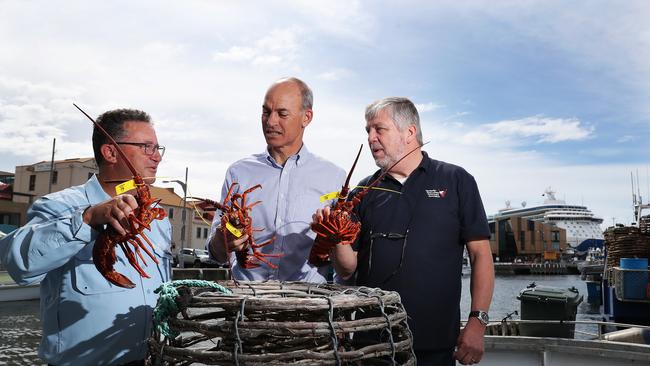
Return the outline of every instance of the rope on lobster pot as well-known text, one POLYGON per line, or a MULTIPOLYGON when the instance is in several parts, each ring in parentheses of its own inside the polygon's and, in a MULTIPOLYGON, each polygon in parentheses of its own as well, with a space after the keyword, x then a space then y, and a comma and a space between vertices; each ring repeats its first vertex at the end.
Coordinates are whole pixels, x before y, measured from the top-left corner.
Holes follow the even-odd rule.
POLYGON ((281 281, 279 284, 280 285, 281 295, 282 298, 286 298, 286 294, 284 290, 284 284, 285 286, 284 282, 281 281))
POLYGON ((247 286, 252 292, 254 297, 257 297, 257 293, 255 287, 251 285, 251 284, 247 282, 248 283, 245 283, 247 286))
POLYGON ((383 301, 380 296, 376 295, 372 295, 378 300, 379 305, 382 315, 385 319, 387 324, 387 328, 386 326, 388 332, 391 349, 391 360, 393 365, 397 364, 395 360, 395 352, 396 352, 394 340, 392 332, 392 327, 391 322, 388 316, 385 312, 385 306, 383 301))
MULTIPOLYGON (((413 335, 411 331, 407 320, 404 320, 404 323, 408 336, 409 339, 413 339, 413 335)), ((413 348, 413 343, 411 342, 409 349, 413 359, 417 359, 413 348)), ((400 310, 405 313, 406 313, 406 311, 402 303, 401 302, 401 297, 397 305, 400 310)))
POLYGON ((169 319, 176 316, 180 310, 178 304, 179 294, 177 288, 182 286, 195 287, 208 287, 213 288, 224 294, 229 295, 233 294, 230 290, 212 281, 198 280, 177 280, 161 284, 154 292, 160 295, 156 307, 153 312, 154 326, 160 333, 167 338, 174 338, 179 334, 170 328, 168 322, 169 319))
POLYGON ((243 318, 247 297, 243 297, 240 308, 234 321, 234 326, 236 341, 237 341, 234 346, 234 353, 233 351, 234 356, 235 366, 239 366, 239 354, 243 354, 243 348, 241 339, 238 328, 238 324, 240 320, 243 320, 243 318))
POLYGON ((336 336, 336 332, 334 328, 333 319, 333 313, 334 309, 332 297, 327 297, 329 305, 328 316, 328 322, 330 327, 332 339, 334 353, 336 360, 336 365, 339 366, 341 365, 341 361, 338 349, 338 341, 336 336))

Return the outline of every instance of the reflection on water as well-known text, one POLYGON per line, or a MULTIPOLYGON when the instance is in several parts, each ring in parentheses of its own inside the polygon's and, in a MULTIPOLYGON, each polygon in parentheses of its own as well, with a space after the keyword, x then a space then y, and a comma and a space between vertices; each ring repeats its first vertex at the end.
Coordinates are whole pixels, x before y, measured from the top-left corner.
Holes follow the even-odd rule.
POLYGON ((27 301, 0 302, 0 365, 44 365, 43 361, 37 356, 37 352, 41 336, 39 312, 39 300, 27 301))
MULTIPOLYGON (((41 337, 39 313, 39 302, 37 301, 0 302, 0 365, 40 365, 45 364, 36 356, 41 337)), ((495 292, 490 309, 490 315, 493 320, 498 321, 515 310, 519 310, 519 302, 516 298, 520 291, 533 281, 539 285, 568 288, 574 285, 586 299, 586 286, 578 275, 556 276, 498 276, 496 281, 495 292)), ((598 307, 589 306, 585 301, 578 306, 577 320, 601 320, 598 307)), ((470 276, 465 276, 463 280, 463 291, 461 303, 461 318, 465 320, 470 308, 469 283, 470 276)), ((576 338, 589 338, 577 332, 581 331, 596 332, 596 328, 583 325, 576 325, 576 338)), ((513 319, 519 319, 516 315, 513 319)))

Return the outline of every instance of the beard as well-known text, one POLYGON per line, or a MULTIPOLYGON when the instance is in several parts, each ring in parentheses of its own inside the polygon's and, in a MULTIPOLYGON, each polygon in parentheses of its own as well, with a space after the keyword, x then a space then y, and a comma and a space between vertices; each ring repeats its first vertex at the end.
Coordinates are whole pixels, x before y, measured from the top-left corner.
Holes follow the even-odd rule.
MULTIPOLYGON (((398 160, 404 156, 405 148, 406 146, 405 141, 400 141, 394 152, 389 153, 384 149, 384 158, 375 158, 375 164, 383 170, 386 170, 396 163, 398 160)), ((371 148, 372 150, 372 145, 371 148)))

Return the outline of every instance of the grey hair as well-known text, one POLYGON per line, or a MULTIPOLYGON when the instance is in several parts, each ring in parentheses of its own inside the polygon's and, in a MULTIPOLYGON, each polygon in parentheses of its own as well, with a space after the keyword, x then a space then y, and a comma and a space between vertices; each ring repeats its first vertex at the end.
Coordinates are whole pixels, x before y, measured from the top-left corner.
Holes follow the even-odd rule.
POLYGON ((305 111, 313 109, 313 95, 312 91, 308 85, 303 81, 295 77, 287 77, 279 80, 274 83, 277 84, 284 82, 292 82, 297 84, 300 90, 302 99, 302 110, 305 111))
POLYGON ((422 132, 421 131, 419 115, 415 106, 408 98, 400 97, 388 97, 376 101, 366 107, 365 116, 366 121, 369 121, 374 118, 382 110, 386 109, 399 131, 403 131, 411 125, 415 125, 417 130, 416 135, 417 142, 421 145, 423 144, 422 132))

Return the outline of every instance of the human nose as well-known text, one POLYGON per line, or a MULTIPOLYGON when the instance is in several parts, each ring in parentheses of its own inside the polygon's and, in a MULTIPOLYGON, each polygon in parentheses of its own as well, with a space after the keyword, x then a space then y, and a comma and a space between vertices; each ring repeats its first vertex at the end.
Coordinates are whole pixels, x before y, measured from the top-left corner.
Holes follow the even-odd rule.
POLYGON ((373 144, 373 143, 377 142, 377 134, 374 129, 369 129, 368 132, 368 137, 367 135, 369 145, 373 144))
POLYGON ((263 116, 263 123, 268 126, 274 126, 278 125, 279 117, 277 114, 278 113, 271 112, 263 116))
POLYGON ((160 150, 156 148, 153 153, 153 154, 150 155, 150 159, 155 160, 153 161, 160 162, 162 159, 162 154, 160 150))

